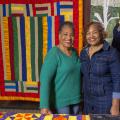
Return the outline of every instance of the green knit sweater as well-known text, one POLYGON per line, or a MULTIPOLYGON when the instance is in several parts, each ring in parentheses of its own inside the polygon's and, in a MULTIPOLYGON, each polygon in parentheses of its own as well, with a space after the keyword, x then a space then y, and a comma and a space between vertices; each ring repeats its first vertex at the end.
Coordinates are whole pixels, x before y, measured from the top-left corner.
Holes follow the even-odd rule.
POLYGON ((79 103, 81 98, 81 93, 80 89, 81 85, 80 70, 80 62, 76 52, 73 48, 72 51, 72 55, 70 56, 68 56, 61 51, 58 47, 53 47, 48 53, 46 57, 43 65, 41 70, 40 79, 40 108, 49 108, 51 103, 50 104, 50 99, 51 97, 53 102, 53 96, 52 98, 51 92, 54 92, 54 104, 56 108, 60 108, 69 105, 79 103))

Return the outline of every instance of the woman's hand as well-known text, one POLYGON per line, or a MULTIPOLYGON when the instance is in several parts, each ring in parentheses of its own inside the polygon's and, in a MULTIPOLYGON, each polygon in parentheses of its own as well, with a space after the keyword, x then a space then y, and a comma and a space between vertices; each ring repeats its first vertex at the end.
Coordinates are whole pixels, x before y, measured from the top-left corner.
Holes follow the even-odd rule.
POLYGON ((113 99, 112 102, 112 106, 110 111, 111 115, 120 115, 119 106, 119 99, 113 99))
POLYGON ((42 114, 48 115, 52 113, 51 112, 48 108, 42 108, 40 111, 41 115, 42 114))
POLYGON ((114 107, 116 106, 112 106, 110 111, 111 113, 111 115, 120 115, 120 114, 118 106, 114 107))

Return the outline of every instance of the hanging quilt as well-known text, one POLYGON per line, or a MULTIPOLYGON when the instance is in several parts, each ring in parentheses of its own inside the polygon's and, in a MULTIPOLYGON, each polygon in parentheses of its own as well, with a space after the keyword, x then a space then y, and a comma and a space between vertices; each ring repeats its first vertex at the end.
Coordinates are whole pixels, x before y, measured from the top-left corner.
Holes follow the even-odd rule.
POLYGON ((60 24, 64 21, 73 21, 75 28, 75 40, 74 47, 80 52, 82 45, 82 35, 83 23, 82 19, 83 14, 82 10, 83 10, 82 6, 83 6, 82 0, 40 0, 36 1, 30 0, 7 0, 5 1, 1 0, 0 9, 0 100, 20 100, 39 101, 39 94, 40 84, 39 82, 41 66, 48 51, 55 45, 59 44, 58 37, 58 29, 60 24))

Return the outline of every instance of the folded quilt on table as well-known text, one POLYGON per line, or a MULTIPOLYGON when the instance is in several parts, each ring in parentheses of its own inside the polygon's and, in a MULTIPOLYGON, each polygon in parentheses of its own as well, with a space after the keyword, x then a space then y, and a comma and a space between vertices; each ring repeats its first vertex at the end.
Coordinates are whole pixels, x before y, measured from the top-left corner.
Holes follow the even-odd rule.
POLYGON ((7 112, 0 112, 0 120, 120 120, 120 116, 114 116, 106 114, 99 115, 97 114, 93 115, 95 114, 87 115, 75 115, 77 116, 63 114, 59 115, 61 114, 54 114, 46 115, 42 115, 38 113, 23 113, 7 112))
POLYGON ((88 115, 79 115, 75 116, 62 114, 61 115, 55 114, 47 115, 43 115, 36 113, 18 113, 10 112, 8 113, 0 113, 0 120, 90 120, 90 116, 88 115))

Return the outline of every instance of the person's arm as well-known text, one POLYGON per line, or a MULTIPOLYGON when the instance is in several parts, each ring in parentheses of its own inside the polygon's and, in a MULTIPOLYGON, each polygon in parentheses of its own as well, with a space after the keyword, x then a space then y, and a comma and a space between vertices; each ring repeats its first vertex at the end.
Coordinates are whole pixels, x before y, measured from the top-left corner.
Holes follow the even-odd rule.
POLYGON ((49 104, 50 95, 51 87, 51 83, 53 79, 53 78, 55 75, 57 68, 57 58, 56 54, 57 55, 55 51, 53 50, 49 52, 46 57, 43 65, 41 70, 40 79, 40 104, 41 114, 50 114, 51 112, 49 108, 50 104, 49 106, 50 102, 49 104))
POLYGON ((110 111, 112 115, 119 115, 120 114, 119 109, 120 105, 119 107, 120 93, 120 57, 117 51, 115 50, 114 50, 111 55, 110 68, 111 73, 112 77, 113 87, 113 96, 111 110, 110 111))

